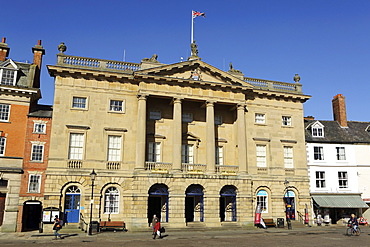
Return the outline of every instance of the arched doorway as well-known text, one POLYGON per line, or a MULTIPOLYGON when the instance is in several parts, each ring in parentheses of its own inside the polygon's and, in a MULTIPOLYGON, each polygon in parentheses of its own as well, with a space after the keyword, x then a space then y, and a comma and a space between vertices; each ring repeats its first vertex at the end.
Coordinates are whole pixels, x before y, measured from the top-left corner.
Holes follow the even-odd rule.
POLYGON ((64 212, 64 219, 66 223, 77 223, 79 222, 80 212, 80 200, 81 194, 80 189, 76 186, 71 186, 66 189, 65 195, 64 212))
POLYGON ((155 184, 149 189, 148 206, 147 215, 149 225, 152 221, 153 215, 156 215, 161 222, 168 222, 168 211, 169 207, 168 200, 168 194, 169 196, 168 188, 166 185, 162 184, 155 184))
POLYGON ((186 222, 191 222, 198 221, 203 222, 204 220, 203 195, 204 195, 203 191, 203 187, 200 185, 191 185, 187 188, 186 192, 185 203, 185 216, 186 222))
POLYGON ((39 229, 42 216, 42 206, 41 202, 37 201, 26 201, 23 206, 22 223, 22 231, 28 231, 37 230, 39 229))
POLYGON ((221 189, 220 194, 220 218, 221 222, 226 221, 237 221, 236 210, 236 189, 235 187, 230 185, 226 185, 221 189))
POLYGON ((295 195, 294 191, 290 190, 287 190, 284 196, 284 200, 286 211, 286 215, 290 217, 290 219, 295 220, 296 216, 295 215, 295 195))

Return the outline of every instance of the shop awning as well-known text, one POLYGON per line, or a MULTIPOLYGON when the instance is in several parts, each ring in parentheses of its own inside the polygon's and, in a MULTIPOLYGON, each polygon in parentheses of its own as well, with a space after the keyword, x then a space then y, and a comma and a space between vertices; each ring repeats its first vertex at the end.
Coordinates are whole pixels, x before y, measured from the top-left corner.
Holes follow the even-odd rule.
POLYGON ((323 208, 368 208, 368 205, 364 202, 360 196, 361 195, 312 195, 313 198, 318 205, 323 208))

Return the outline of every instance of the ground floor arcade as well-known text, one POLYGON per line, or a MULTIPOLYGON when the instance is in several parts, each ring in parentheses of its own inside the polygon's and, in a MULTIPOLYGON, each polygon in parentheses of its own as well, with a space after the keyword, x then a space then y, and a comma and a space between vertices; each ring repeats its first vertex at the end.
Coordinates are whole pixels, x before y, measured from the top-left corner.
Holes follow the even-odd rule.
POLYGON ((44 208, 58 208, 61 216, 67 224, 80 224, 89 223, 90 217, 95 221, 124 220, 128 229, 148 227, 154 214, 164 223, 171 227, 185 227, 194 222, 209 227, 219 227, 230 222, 240 225, 253 225, 254 213, 258 203, 263 207, 262 217, 269 218, 284 218, 287 207, 287 201, 294 215, 298 215, 304 211, 306 205, 311 202, 306 183, 300 179, 292 179, 288 189, 284 184, 284 180, 274 178, 268 179, 258 179, 251 176, 242 177, 232 176, 202 175, 186 175, 140 174, 133 176, 113 176, 106 174, 98 174, 92 187, 92 182, 88 176, 64 175, 48 175, 45 183, 45 195, 42 203, 44 208))

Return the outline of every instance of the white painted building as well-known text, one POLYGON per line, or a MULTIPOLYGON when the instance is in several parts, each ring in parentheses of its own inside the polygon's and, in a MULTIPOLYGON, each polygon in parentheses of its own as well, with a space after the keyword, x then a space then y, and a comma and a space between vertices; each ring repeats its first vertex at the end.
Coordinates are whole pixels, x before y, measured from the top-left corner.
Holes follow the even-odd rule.
POLYGON ((305 132, 310 183, 310 192, 312 197, 314 213, 330 219, 331 223, 340 223, 352 213, 366 218, 367 214, 370 221, 370 210, 367 210, 368 206, 365 202, 370 203, 370 137, 369 127, 370 122, 346 121, 345 97, 341 95, 336 95, 332 101, 333 105, 334 121, 326 121, 316 120, 312 117, 305 118, 305 132))

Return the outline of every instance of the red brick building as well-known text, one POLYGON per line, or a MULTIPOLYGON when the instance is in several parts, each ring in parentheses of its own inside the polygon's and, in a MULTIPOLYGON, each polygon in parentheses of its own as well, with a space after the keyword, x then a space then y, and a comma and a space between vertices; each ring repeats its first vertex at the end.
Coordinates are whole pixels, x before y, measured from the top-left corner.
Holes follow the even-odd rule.
POLYGON ((17 231, 23 231, 39 229, 39 225, 42 214, 42 204, 44 193, 44 189, 45 171, 47 167, 51 128, 52 111, 52 107, 47 105, 38 105, 31 108, 31 112, 28 114, 27 121, 27 125, 24 150, 23 165, 23 172, 21 182, 19 198, 19 208, 17 226, 17 231))
POLYGON ((19 206, 19 195, 24 172, 23 167, 24 156, 26 151, 25 148, 26 132, 28 124, 28 115, 32 109, 37 109, 37 101, 41 98, 40 87, 40 73, 42 57, 45 53, 40 41, 32 48, 33 54, 33 63, 16 61, 8 58, 10 49, 5 42, 5 38, 2 38, 0 45, 0 231, 16 231, 19 206))

